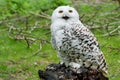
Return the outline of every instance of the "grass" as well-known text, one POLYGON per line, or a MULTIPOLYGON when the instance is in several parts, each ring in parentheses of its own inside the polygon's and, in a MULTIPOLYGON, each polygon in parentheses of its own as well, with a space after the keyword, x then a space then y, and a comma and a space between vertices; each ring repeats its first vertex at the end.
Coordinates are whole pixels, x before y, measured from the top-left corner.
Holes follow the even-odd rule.
MULTIPOLYGON (((37 71, 40 69, 44 69, 45 67, 46 66, 51 63, 57 63, 59 62, 59 58, 57 58, 57 53, 52 47, 50 43, 44 43, 42 44, 42 48, 40 52, 36 54, 36 53, 39 48, 39 41, 34 42, 30 47, 31 48, 27 48, 27 46, 26 41, 22 40, 16 40, 9 38, 8 33, 8 28, 4 25, 0 25, 0 80, 38 80, 38 75, 37 71)), ((109 69, 109 73, 108 78, 109 76, 110 80, 120 80, 120 52, 112 51, 108 48, 109 46, 116 47, 120 47, 120 39, 119 35, 106 37, 100 36, 106 33, 106 30, 102 29, 96 29, 91 31, 94 33, 98 40, 100 44, 101 49, 103 52, 106 58, 108 65, 109 69)), ((96 21, 95 25, 98 26, 105 24, 104 21, 102 22, 101 19, 106 18, 106 20, 108 16, 112 17, 116 15, 107 14, 109 15, 102 16, 101 15, 110 11, 111 11, 117 7, 118 6, 114 3, 105 3, 107 4, 102 4, 98 6, 102 6, 98 12, 97 15, 99 16, 95 16, 92 20, 93 21, 86 22, 88 19, 90 15, 91 17, 97 9, 95 4, 94 6, 85 4, 80 5, 80 7, 79 11, 81 15, 84 14, 85 14, 85 18, 84 16, 82 19, 84 23, 89 25, 91 22, 97 20, 102 23, 98 23, 96 21)), ((29 34, 29 36, 31 35, 36 37, 45 39, 48 41, 50 41, 50 30, 43 27, 44 28, 37 28, 31 33, 33 34, 29 34)), ((115 24, 111 26, 117 26, 120 24, 115 24)), ((31 20, 30 24, 33 25, 34 21, 32 22, 31 20)), ((44 23, 41 23, 40 26, 44 26, 44 23)), ((42 20, 40 21, 44 22, 47 20, 42 20)), ((119 12, 114 13, 117 14, 119 14, 119 12)), ((110 20, 111 22, 114 20, 110 20)), ((21 25, 23 25, 22 22, 21 25)))

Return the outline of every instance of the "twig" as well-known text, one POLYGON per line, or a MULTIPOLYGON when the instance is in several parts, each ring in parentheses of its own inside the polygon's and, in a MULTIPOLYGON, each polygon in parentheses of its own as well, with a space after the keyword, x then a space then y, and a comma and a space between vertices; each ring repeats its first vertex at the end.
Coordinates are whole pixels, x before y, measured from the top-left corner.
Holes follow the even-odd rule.
POLYGON ((41 12, 41 16, 42 15, 49 17, 51 16, 47 14, 46 14, 43 12, 41 12))
POLYGON ((120 24, 120 21, 118 21, 110 23, 110 25, 120 24))
POLYGON ((1 33, 1 32, 8 31, 8 29, 2 29, 4 30, 0 30, 0 35, 1 33))
POLYGON ((109 23, 108 23, 104 26, 107 32, 109 32, 108 28, 109 30, 108 26, 109 28, 109 23))
POLYGON ((111 49, 111 51, 110 52, 114 50, 119 51, 116 53, 119 53, 120 51, 120 47, 116 48, 111 46, 107 47, 111 49))
POLYGON ((11 34, 12 30, 15 29, 16 29, 12 24, 9 28, 9 32, 8 30, 9 34, 11 34))
POLYGON ((28 37, 24 37, 25 40, 27 44, 27 47, 30 48, 30 44, 28 39, 26 38, 28 37))
POLYGON ((39 45, 39 49, 30 57, 35 56, 42 50, 42 45, 40 41, 39 45))
POLYGON ((80 17, 81 22, 84 16, 85 18, 85 14, 84 13, 81 17, 80 15, 80 17))
POLYGON ((119 25, 118 27, 113 30, 110 32, 103 35, 104 36, 108 36, 117 31, 118 31, 118 30, 120 27, 119 25))
POLYGON ((52 19, 51 18, 50 16, 46 16, 46 14, 44 15, 31 12, 30 13, 37 16, 38 16, 42 18, 48 19, 52 19))
POLYGON ((33 30, 36 29, 39 22, 37 20, 34 25, 29 32, 30 33, 32 33, 33 30))
POLYGON ((27 16, 23 16, 11 19, 8 20, 4 20, 0 21, 0 24, 6 23, 19 20, 24 19, 27 17, 29 17, 29 15, 27 16))
POLYGON ((96 12, 85 22, 89 22, 90 21, 96 16, 97 12, 96 10, 96 12))
POLYGON ((25 26, 27 31, 28 29, 29 26, 27 25, 29 24, 28 17, 26 17, 25 20, 25 26))
POLYGON ((14 39, 17 40, 25 40, 36 41, 36 39, 34 38, 24 36, 20 35, 19 36, 15 36, 14 39))
POLYGON ((92 26, 84 25, 91 30, 94 29, 99 29, 103 27, 99 26, 94 27, 96 26, 92 26))

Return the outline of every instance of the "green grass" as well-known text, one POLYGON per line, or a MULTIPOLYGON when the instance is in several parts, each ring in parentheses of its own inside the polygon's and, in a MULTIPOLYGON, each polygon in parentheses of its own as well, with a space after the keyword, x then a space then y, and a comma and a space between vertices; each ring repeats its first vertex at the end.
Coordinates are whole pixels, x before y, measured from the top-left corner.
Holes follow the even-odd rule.
POLYGON ((120 52, 118 51, 113 51, 115 50, 111 51, 111 49, 107 48, 110 46, 118 48, 117 47, 119 48, 120 47, 119 40, 120 42, 120 37, 118 36, 107 37, 103 37, 97 36, 97 38, 100 44, 101 49, 103 52, 107 61, 108 66, 109 76, 110 80, 119 80, 120 78, 120 60, 119 62, 120 58, 120 52))
MULTIPOLYGON (((5 24, 0 24, 0 80, 38 80, 38 73, 37 73, 39 69, 43 69, 48 65, 51 63, 57 63, 59 62, 59 58, 57 58, 57 53, 52 47, 50 43, 44 42, 41 44, 42 48, 38 53, 36 53, 39 49, 39 40, 38 40, 32 44, 31 45, 29 49, 27 46, 27 44, 25 40, 15 40, 9 37, 8 32, 9 29, 7 28, 5 24)), ((111 51, 108 47, 110 46, 115 47, 120 47, 120 37, 119 35, 115 36, 103 37, 102 35, 106 33, 106 30, 102 29, 94 29, 92 31, 98 39, 101 49, 103 52, 106 58, 109 69, 109 73, 108 78, 109 76, 110 80, 120 80, 120 52, 115 51, 111 51)), ((119 14, 119 11, 115 11, 115 13, 115 14, 109 14, 103 16, 102 14, 106 14, 108 12, 112 13, 111 11, 117 7, 118 6, 114 3, 107 3, 99 5, 89 5, 84 3, 80 5, 79 11, 80 15, 86 14, 84 15, 86 16, 82 18, 83 23, 86 24, 90 25, 92 23, 90 22, 95 22, 95 25, 93 26, 100 26, 106 24, 108 21, 113 22, 113 20, 109 20, 108 16, 109 17, 113 17, 116 14, 119 14), (97 16, 96 16, 90 21, 86 22, 89 18, 89 17, 93 15, 93 14, 98 8, 99 6, 100 8, 100 10, 98 10, 97 16), (108 20, 106 22, 101 20, 105 18, 106 19, 108 20), (96 22, 97 19, 99 23, 96 22)), ((26 32, 25 34, 28 36, 32 36, 36 38, 40 38, 50 41, 50 30, 45 27, 41 28, 38 27, 30 34, 26 32)), ((45 19, 39 19, 35 17, 32 17, 30 20, 29 24, 31 28, 33 26, 36 20, 40 20, 41 23, 38 25, 42 26, 45 26, 45 22, 48 21, 50 24, 50 21, 45 19)), ((14 24, 21 28, 20 26, 24 27, 25 25, 25 24, 21 22, 17 22, 19 23, 14 24)), ((114 24, 110 26, 117 26, 120 24, 114 24)), ((112 29, 108 30, 111 31, 112 29)), ((16 35, 11 35, 14 36, 16 35)))

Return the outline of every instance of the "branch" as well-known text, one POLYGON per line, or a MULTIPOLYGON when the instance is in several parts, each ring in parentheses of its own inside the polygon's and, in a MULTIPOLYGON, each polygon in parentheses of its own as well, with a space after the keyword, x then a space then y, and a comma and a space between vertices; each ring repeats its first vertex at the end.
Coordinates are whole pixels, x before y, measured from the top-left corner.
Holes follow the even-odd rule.
POLYGON ((92 30, 95 29, 99 29, 103 27, 100 26, 96 26, 96 27, 92 25, 91 26, 87 25, 85 25, 88 29, 92 30))
POLYGON ((84 22, 88 22, 92 20, 93 20, 93 18, 97 15, 98 11, 96 11, 89 19, 84 22))
POLYGON ((30 44, 29 39, 26 38, 28 37, 24 37, 25 42, 26 41, 28 49, 29 47, 30 49, 30 44))
POLYGON ((36 14, 38 13, 29 12, 32 14, 38 16, 42 18, 49 19, 50 21, 51 17, 49 15, 45 14, 43 16, 43 12, 42 14, 36 14))
POLYGON ((112 50, 110 52, 114 50, 118 51, 119 54, 120 50, 120 47, 116 48, 111 46, 107 47, 112 50))
POLYGON ((84 14, 81 16, 79 16, 79 17, 82 22, 83 17, 87 16, 84 14))
POLYGON ((29 32, 29 33, 33 33, 31 32, 35 30, 33 29, 36 29, 38 25, 39 22, 37 20, 34 25, 29 32))
POLYGON ((39 49, 30 57, 36 56, 42 49, 42 44, 40 40, 39 47, 39 49))
POLYGON ((11 21, 17 21, 22 19, 26 19, 24 18, 29 17, 29 14, 28 16, 24 16, 18 17, 12 19, 6 20, 2 20, 1 19, 0 24, 7 23, 11 21))
POLYGON ((115 32, 118 31, 119 28, 120 30, 120 26, 119 26, 110 32, 103 35, 104 36, 108 36, 113 35, 111 34, 115 32))

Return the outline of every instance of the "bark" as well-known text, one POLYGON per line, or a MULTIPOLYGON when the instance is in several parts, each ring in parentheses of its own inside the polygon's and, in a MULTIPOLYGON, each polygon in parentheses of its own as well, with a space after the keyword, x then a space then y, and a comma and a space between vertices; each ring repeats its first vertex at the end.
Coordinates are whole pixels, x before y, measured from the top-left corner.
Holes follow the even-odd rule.
POLYGON ((94 70, 85 68, 81 68, 77 69, 69 67, 65 67, 65 65, 64 64, 60 65, 62 64, 51 64, 48 66, 47 67, 43 72, 43 70, 39 70, 38 72, 40 79, 41 80, 107 80, 109 79, 102 74, 102 73, 97 70, 94 70))

